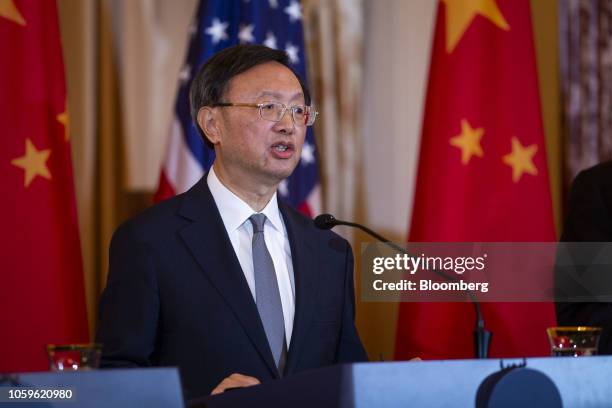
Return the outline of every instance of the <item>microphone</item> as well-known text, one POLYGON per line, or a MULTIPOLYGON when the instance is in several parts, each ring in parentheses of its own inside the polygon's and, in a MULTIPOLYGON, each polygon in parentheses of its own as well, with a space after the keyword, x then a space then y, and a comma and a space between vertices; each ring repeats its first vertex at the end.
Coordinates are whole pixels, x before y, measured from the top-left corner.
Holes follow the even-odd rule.
POLYGON ((330 229, 338 225, 336 218, 333 215, 329 214, 322 214, 317 216, 314 220, 314 222, 317 228, 322 229, 330 229))
MULTIPOLYGON (((473 291, 466 289, 465 291, 474 306, 476 318, 474 332, 473 331, 474 339, 475 357, 479 359, 487 359, 492 333, 485 329, 484 321, 479 301, 473 291)), ((321 214, 314 219, 314 223, 317 228, 324 230, 328 230, 339 225, 343 225, 357 228, 387 245, 400 253, 413 257, 410 253, 403 248, 399 246, 365 226, 360 224, 336 219, 332 214, 321 214)), ((433 270, 434 273, 449 281, 456 281, 457 278, 439 270, 433 270)))

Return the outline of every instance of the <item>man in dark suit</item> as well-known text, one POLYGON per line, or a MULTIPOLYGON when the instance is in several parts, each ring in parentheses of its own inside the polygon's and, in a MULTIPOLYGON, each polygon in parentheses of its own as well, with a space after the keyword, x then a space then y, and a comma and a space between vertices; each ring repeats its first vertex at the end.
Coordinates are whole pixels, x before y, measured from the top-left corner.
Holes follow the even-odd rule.
POLYGON ((189 191, 150 208, 118 228, 111 241, 108 283, 101 300, 97 340, 104 344, 103 367, 178 366, 187 396, 222 392, 229 388, 248 386, 313 368, 344 362, 363 361, 367 358, 354 324, 353 256, 348 242, 332 232, 315 229, 311 220, 277 201, 276 191, 280 182, 291 174, 299 160, 307 126, 312 125, 316 117, 306 88, 288 65, 288 57, 284 52, 253 45, 243 45, 225 49, 211 58, 196 75, 190 91, 191 113, 205 141, 214 147, 216 158, 212 169, 189 191))
MULTIPOLYGON (((600 164, 580 172, 572 184, 569 200, 569 209, 561 238, 561 242, 612 242, 612 161, 600 164)), ((556 307, 558 324, 564 326, 602 326, 602 333, 600 338, 599 349, 599 354, 612 354, 612 303, 594 302, 557 302, 556 307)), ((581 259, 588 258, 590 247, 573 249, 581 259)), ((569 292, 577 293, 580 289, 573 288, 570 281, 569 285, 559 285, 569 292)), ((597 272, 610 273, 609 269, 597 272)), ((565 277, 558 274, 558 281, 565 277)), ((597 247, 593 246, 593 251, 599 251, 597 247)))

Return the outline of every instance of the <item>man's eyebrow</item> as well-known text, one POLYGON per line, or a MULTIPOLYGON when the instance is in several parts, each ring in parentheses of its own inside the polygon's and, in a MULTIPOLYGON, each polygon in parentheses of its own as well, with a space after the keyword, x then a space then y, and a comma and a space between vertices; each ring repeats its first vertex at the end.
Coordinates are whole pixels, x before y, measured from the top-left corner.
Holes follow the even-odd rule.
MULTIPOLYGON (((282 99, 283 95, 277 92, 273 91, 269 91, 265 90, 266 91, 261 91, 257 96, 257 98, 262 97, 272 97, 276 99, 282 99)), ((304 96, 302 92, 297 92, 288 100, 293 100, 299 98, 304 98, 304 96)))

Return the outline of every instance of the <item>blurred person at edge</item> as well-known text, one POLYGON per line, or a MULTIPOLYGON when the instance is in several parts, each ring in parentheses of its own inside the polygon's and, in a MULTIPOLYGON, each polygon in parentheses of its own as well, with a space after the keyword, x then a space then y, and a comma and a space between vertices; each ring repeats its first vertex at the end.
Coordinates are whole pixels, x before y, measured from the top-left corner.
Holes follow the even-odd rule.
MULTIPOLYGON (((569 209, 564 225, 560 242, 612 242, 612 160, 584 170, 578 174, 572 184, 569 196, 569 209)), ((612 354, 612 303, 600 302, 556 302, 557 324, 563 326, 594 326, 602 328, 598 350, 598 354, 612 354)), ((570 291, 563 294, 574 293, 578 289, 571 283, 560 283, 559 280, 564 278, 557 273, 557 290, 570 291)), ((581 255, 585 255, 584 251, 589 251, 589 248, 580 249, 581 255)))

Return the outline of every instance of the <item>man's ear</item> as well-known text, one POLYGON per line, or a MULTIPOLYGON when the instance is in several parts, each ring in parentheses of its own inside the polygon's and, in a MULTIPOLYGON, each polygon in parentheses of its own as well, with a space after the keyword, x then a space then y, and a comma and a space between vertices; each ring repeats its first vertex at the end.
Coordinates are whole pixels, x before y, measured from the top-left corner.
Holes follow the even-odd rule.
POLYGON ((220 125, 218 116, 219 112, 215 109, 211 107, 205 106, 198 111, 197 118, 197 122, 209 141, 213 144, 217 144, 220 140, 221 136, 219 125, 220 125))

